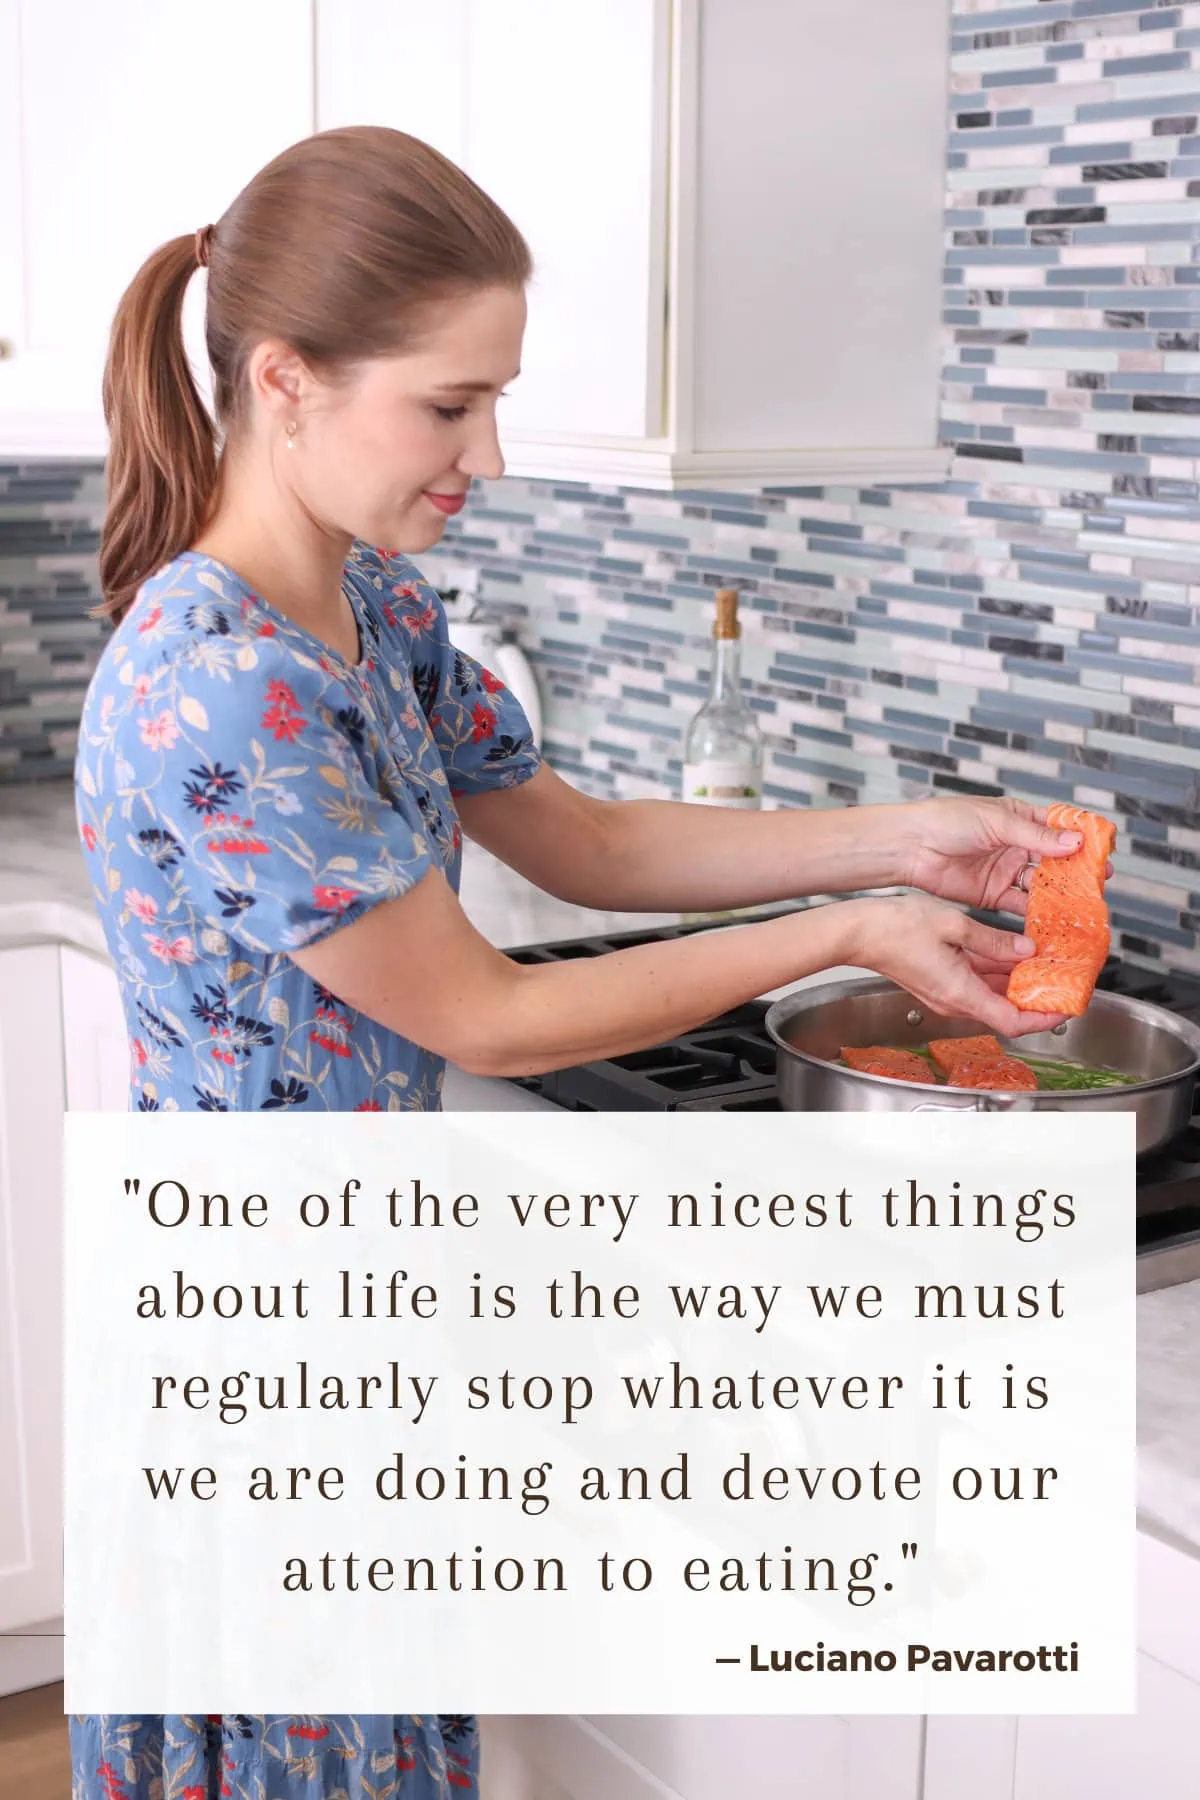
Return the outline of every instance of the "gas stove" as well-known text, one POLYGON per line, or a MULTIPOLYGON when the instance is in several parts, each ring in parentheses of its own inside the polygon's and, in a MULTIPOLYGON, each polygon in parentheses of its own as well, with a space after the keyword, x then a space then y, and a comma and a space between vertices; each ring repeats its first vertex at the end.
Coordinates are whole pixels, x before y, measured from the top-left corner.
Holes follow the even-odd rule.
MULTIPOLYGON (((775 1078, 775 1048, 763 1026, 769 1003, 755 1000, 655 1048, 533 1077, 515 1078, 513 1084, 543 1103, 574 1111, 779 1112, 775 1078)), ((1137 1290, 1145 1292, 1200 1278, 1200 1090, 1191 1128, 1165 1151, 1138 1161, 1136 1206, 1137 1290)), ((1098 987, 1141 999, 1200 1023, 1200 981, 1181 974, 1146 969, 1112 958, 1099 978, 1098 987)), ((534 945, 506 952, 515 961, 528 965, 576 960, 642 944, 662 942, 712 928, 711 920, 534 945)), ((1012 920, 980 911, 973 915, 987 923, 1011 926, 1012 920)))

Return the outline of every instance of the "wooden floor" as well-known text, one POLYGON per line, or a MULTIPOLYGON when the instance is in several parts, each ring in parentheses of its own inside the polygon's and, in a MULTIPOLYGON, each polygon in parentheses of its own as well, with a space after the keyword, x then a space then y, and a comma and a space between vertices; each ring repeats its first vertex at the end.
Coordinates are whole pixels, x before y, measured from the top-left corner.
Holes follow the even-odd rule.
POLYGON ((0 1698, 0 1800, 70 1800, 70 1770, 67 1721, 63 1713, 63 1685, 55 1684, 0 1698))

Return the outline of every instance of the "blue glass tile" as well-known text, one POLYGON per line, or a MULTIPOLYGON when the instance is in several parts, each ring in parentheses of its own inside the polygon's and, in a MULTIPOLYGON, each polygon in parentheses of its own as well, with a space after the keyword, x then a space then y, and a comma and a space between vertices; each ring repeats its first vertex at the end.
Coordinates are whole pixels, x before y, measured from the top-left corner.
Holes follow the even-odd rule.
POLYGON ((1126 58, 1116 58, 1102 63, 1102 73, 1105 78, 1117 78, 1178 71, 1189 68, 1191 64, 1191 57, 1185 51, 1179 51, 1126 58))
POLYGON ((863 527, 853 523, 801 517, 799 521, 799 529, 807 534, 829 537, 843 537, 847 539, 861 540, 863 533, 863 527))
POLYGON ((1030 388, 1005 388, 997 386, 977 385, 972 389, 972 399, 979 402, 1025 406, 1045 405, 1048 397, 1047 390, 1030 388))
POLYGON ((1093 163, 1126 159, 1132 155, 1132 142, 1128 140, 1082 145, 1074 144, 1060 145, 1050 150, 1048 159, 1051 165, 1093 163))
MULTIPOLYGON (((974 129, 964 132, 951 131, 950 148, 974 151, 991 148, 1008 148, 1022 146, 1059 144, 1063 137, 1063 126, 1030 126, 1004 130, 996 128, 988 129, 974 129)), ((1053 69, 1044 69, 1040 72, 1047 81, 1054 81, 1057 75, 1053 69)), ((1001 77, 1006 84, 1013 85, 1012 78, 1008 72, 1001 72, 1001 77)), ((989 180, 996 171, 988 171, 989 180)))
MULTIPOLYGON (((1056 70, 1043 64, 1020 69, 985 71, 981 85, 985 91, 1006 86, 1029 86, 1053 83, 1057 78, 1056 70)), ((1016 141, 1046 142, 1054 140, 1044 137, 1029 139, 1020 138, 1016 141)), ((1184 57, 1180 66, 1186 66, 1188 58, 1184 57)), ((1130 70, 1121 72, 1136 73, 1142 71, 1130 70)), ((1141 60, 1154 61, 1158 59, 1149 58, 1141 60)))
MULTIPOLYGON (((1124 100, 1081 104, 1076 117, 1079 123, 1091 123, 1145 116, 1146 104, 1144 100, 1136 102, 1124 100)), ((1200 111, 1200 90, 1184 94, 1164 94, 1153 110, 1162 114, 1181 115, 1200 111)))
MULTIPOLYGON (((1004 31, 1062 21, 1073 15, 1070 0, 1042 0, 1041 4, 1021 6, 962 16, 959 29, 967 29, 972 33, 997 30, 1004 31)), ((1130 0, 1128 10, 1132 10, 1139 0, 1130 0)), ((1155 0, 1145 0, 1145 4, 1153 4, 1155 0)))
POLYGON ((1074 0, 1070 13, 1070 17, 1084 19, 1123 13, 1134 13, 1151 9, 1156 5, 1156 0, 1074 0))

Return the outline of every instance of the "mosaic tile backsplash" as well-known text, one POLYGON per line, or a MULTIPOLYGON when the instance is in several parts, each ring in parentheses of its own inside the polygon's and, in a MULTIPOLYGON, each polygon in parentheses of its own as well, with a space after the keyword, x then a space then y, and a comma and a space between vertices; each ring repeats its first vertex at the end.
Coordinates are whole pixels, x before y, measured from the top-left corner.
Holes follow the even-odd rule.
MULTIPOLYGON (((673 795, 685 722, 705 692, 713 589, 732 583, 743 589, 744 673, 769 744, 767 795, 776 803, 807 806, 964 792, 1075 800, 1116 816, 1121 827, 1112 900, 1116 941, 1128 956, 1200 970, 1200 7, 1141 0, 954 0, 946 230, 943 437, 957 449, 953 480, 936 487, 672 495, 509 480, 477 493, 425 570, 443 586, 464 563, 478 568, 483 599, 506 612, 541 679, 549 758, 567 778, 597 794, 673 795)), ((40 466, 0 472, 0 781, 70 772, 75 720, 102 629, 86 617, 101 496, 100 471, 40 466)))

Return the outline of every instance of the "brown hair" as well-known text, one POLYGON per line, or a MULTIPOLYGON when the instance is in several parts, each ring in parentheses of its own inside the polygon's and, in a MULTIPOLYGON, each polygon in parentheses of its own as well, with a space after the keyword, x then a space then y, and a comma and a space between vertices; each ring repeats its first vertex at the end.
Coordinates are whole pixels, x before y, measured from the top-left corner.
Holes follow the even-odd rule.
POLYGON ((147 259, 122 298, 114 320, 103 382, 104 415, 109 429, 108 497, 99 553, 103 611, 118 620, 147 578, 196 539, 210 514, 218 483, 217 427, 228 437, 238 422, 248 356, 268 335, 285 341, 312 367, 334 372, 342 364, 405 349, 430 303, 489 286, 522 286, 532 273, 529 247, 507 216, 466 174, 428 145, 398 131, 365 126, 324 132, 293 145, 258 173, 207 235, 192 232, 165 243, 147 259), (188 364, 180 325, 185 291, 202 258, 208 263, 206 338, 217 419, 209 418, 188 364))

